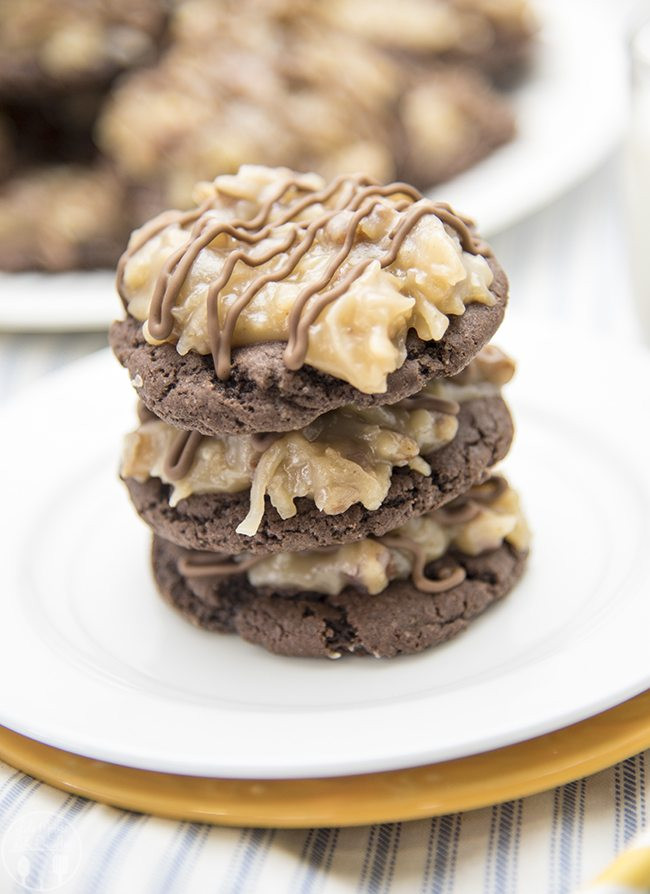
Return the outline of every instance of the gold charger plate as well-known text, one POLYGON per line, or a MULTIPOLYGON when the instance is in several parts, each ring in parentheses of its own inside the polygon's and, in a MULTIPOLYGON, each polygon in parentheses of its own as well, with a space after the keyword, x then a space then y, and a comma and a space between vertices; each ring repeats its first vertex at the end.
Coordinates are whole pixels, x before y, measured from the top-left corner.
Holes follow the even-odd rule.
POLYGON ((422 818, 482 807, 533 794, 593 773, 603 769, 650 746, 650 690, 618 706, 579 723, 521 743, 460 759, 402 770, 343 777, 283 780, 233 780, 167 774, 120 766, 76 755, 35 741, 0 726, 0 757, 7 763, 59 789, 122 808, 175 819, 205 822, 219 825, 294 828, 321 826, 344 826, 422 818))

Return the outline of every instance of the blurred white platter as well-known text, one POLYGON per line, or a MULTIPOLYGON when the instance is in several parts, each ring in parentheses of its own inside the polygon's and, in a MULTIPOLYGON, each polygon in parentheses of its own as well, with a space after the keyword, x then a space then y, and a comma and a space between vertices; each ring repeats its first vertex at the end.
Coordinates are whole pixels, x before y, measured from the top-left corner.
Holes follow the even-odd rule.
POLYGON ((491 236, 549 204, 596 169, 621 141, 627 114, 627 73, 621 24, 608 7, 596 0, 538 0, 535 6, 541 25, 537 49, 529 76, 514 90, 511 97, 517 123, 517 136, 513 141, 497 150, 479 164, 433 191, 432 195, 447 201, 476 220, 482 233, 491 236))
MULTIPOLYGON (((537 3, 538 15, 542 27, 530 75, 511 94, 519 129, 516 138, 467 172, 435 189, 435 196, 444 199, 476 219, 483 234, 490 236, 546 205, 595 169, 620 141, 626 110, 625 64, 619 25, 594 0, 545 0, 537 3)), ((0 274, 0 329, 7 331, 88 331, 105 329, 120 311, 111 271, 59 273, 0 274)))
POLYGON ((18 332, 89 332, 106 330, 111 322, 121 314, 121 305, 115 287, 115 276, 112 270, 97 270, 49 274, 37 272, 14 274, 0 273, 0 330, 18 332))
MULTIPOLYGON (((0 449, 5 510, 0 520, 3 559, 0 563, 0 678, 7 681, 0 700, 0 724, 38 740, 78 754, 145 769, 240 778, 323 776, 409 767, 489 750, 547 732, 596 714, 649 687, 648 634, 650 627, 650 469, 647 456, 650 407, 610 372, 611 345, 513 324, 511 317, 502 344, 521 358, 519 373, 507 391, 517 425, 517 439, 505 469, 520 492, 535 535, 529 567, 516 589, 451 642, 418 655, 385 660, 347 656, 338 661, 276 657, 235 637, 197 630, 157 597, 149 568, 150 533, 136 515, 116 474, 122 433, 134 424, 134 397, 128 378, 108 352, 99 353, 41 381, 0 412, 0 429, 7 434, 0 449), (615 405, 625 424, 624 438, 606 408, 615 405)), ((645 382, 650 376, 650 354, 626 349, 626 382, 645 382)))

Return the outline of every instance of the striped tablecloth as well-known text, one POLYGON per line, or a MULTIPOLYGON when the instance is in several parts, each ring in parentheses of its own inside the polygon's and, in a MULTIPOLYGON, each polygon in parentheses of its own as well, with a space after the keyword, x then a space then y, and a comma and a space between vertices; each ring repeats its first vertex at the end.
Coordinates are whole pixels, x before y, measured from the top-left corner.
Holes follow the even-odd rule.
MULTIPOLYGON (((60 793, 0 763, 0 894, 6 891, 116 892, 190 892, 259 892, 265 894, 280 892, 437 892, 441 894, 571 892, 599 873, 645 825, 649 752, 594 776, 536 796, 486 809, 424 821, 340 830, 278 831, 221 829, 193 823, 178 823, 116 810, 60 793)), ((575 330, 577 338, 606 333, 616 343, 637 339, 632 308, 629 303, 619 163, 616 159, 560 201, 492 242, 512 281, 511 312, 542 322, 555 321, 575 330)), ((62 364, 105 345, 104 335, 53 336, 0 335, 0 401, 15 395, 30 382, 62 364)), ((623 891, 610 885, 599 891, 623 891)))

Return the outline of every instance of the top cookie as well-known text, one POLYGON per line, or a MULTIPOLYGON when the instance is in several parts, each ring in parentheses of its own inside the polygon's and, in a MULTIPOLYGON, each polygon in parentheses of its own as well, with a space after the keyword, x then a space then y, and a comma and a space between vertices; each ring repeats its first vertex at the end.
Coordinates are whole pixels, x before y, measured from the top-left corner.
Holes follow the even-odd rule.
POLYGON ((305 424, 327 409, 347 404, 391 403, 417 391, 431 377, 458 373, 491 337, 501 321, 507 299, 507 280, 487 245, 478 239, 471 223, 445 205, 428 200, 406 183, 382 185, 363 175, 342 175, 327 184, 316 174, 299 175, 285 169, 243 166, 236 176, 222 176, 197 188, 197 207, 187 212, 166 212, 134 233, 118 267, 118 288, 128 313, 127 321, 113 327, 112 344, 121 362, 128 367, 143 403, 167 422, 206 433, 283 430, 305 424))

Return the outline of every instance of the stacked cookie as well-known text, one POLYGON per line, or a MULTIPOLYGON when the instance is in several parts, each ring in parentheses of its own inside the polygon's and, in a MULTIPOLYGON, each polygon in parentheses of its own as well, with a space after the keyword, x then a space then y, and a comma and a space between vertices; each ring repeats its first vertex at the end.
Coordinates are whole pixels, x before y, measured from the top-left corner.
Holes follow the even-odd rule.
POLYGON ((245 165, 237 174, 197 186, 197 205, 190 211, 164 213, 134 233, 118 267, 118 286, 127 314, 111 329, 111 343, 139 396, 140 426, 126 438, 121 473, 137 511, 153 531, 153 571, 160 593, 194 623, 212 630, 235 633, 280 654, 336 657, 346 651, 385 657, 418 651, 449 638, 510 589, 522 572, 528 548, 527 530, 516 495, 492 467, 508 453, 513 425, 500 391, 514 373, 513 361, 488 342, 503 319, 508 281, 487 245, 477 237, 471 222, 404 183, 382 185, 363 175, 340 176, 328 183, 316 175, 245 165))

